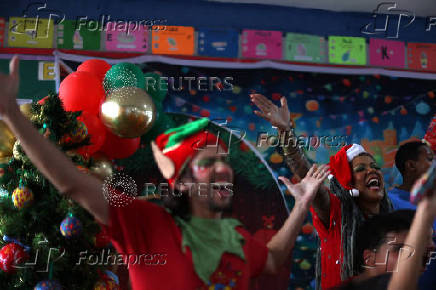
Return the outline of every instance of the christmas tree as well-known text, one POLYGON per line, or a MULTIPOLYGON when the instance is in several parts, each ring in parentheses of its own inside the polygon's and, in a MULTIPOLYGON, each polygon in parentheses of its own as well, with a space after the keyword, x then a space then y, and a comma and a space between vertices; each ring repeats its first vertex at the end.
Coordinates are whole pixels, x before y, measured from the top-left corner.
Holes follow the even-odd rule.
MULTIPOLYGON (((60 289, 60 287, 70 289, 93 289, 106 283, 101 281, 105 276, 103 268, 90 263, 79 263, 81 256, 101 253, 100 245, 96 244, 96 235, 99 242, 100 228, 92 216, 65 195, 60 194, 34 166, 17 141, 13 149, 13 154, 8 162, 0 165, 0 289, 60 289)), ((28 117, 43 136, 56 144, 67 154, 80 170, 87 172, 95 165, 93 159, 85 158, 76 151, 90 144, 86 126, 77 119, 82 112, 66 112, 58 95, 51 94, 40 102, 32 104, 28 117)), ((108 286, 97 289, 115 289, 108 286)))

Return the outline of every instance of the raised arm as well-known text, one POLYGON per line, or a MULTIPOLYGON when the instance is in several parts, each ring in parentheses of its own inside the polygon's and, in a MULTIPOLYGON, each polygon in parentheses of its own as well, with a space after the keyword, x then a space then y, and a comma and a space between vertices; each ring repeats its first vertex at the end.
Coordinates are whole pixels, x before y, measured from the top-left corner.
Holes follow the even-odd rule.
POLYGON ((434 192, 432 197, 426 197, 419 203, 409 232, 404 243, 409 248, 414 249, 414 252, 405 251, 405 253, 401 250, 398 259, 398 270, 393 273, 391 280, 388 286, 388 290, 407 290, 418 289, 418 282, 421 272, 423 257, 427 249, 428 242, 431 237, 430 231, 436 216, 436 195, 434 192))
MULTIPOLYGON (((291 171, 301 179, 305 177, 311 166, 298 143, 293 129, 290 122, 290 113, 288 107, 286 98, 284 97, 280 98, 281 107, 277 106, 264 96, 259 94, 250 95, 251 100, 261 111, 254 111, 255 114, 271 123, 271 125, 277 128, 282 148, 285 161, 291 171)), ((313 205, 314 208, 319 217, 326 227, 329 228, 330 202, 328 191, 324 186, 320 186, 314 200, 313 205)))
POLYGON ((289 257, 290 252, 294 246, 297 237, 300 231, 302 225, 308 213, 310 207, 320 186, 330 172, 328 166, 324 166, 318 167, 314 164, 307 173, 303 180, 299 183, 294 185, 287 178, 283 177, 279 178, 286 186, 295 199, 295 203, 294 208, 282 227, 273 237, 267 245, 269 252, 265 272, 268 273, 277 273, 278 271, 289 257))
POLYGON ((96 219, 107 225, 108 217, 108 204, 102 193, 102 182, 96 178, 79 171, 70 160, 56 146, 39 134, 39 133, 30 121, 22 115, 16 102, 16 97, 18 92, 19 76, 19 59, 15 56, 10 63, 10 75, 0 74, 0 114, 5 122, 20 141, 22 147, 32 162, 57 189, 60 193, 68 195, 91 213, 96 219))

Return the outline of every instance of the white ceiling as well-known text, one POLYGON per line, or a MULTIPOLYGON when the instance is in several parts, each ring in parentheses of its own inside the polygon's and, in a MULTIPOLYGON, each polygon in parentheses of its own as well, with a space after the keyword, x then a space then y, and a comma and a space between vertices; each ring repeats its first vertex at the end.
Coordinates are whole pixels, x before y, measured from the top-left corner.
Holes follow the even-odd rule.
POLYGON ((207 0, 209 1, 233 3, 249 3, 254 4, 275 5, 293 7, 319 9, 344 12, 363 12, 372 13, 380 3, 397 3, 397 9, 406 10, 414 12, 416 16, 426 17, 429 16, 436 16, 436 0, 368 0, 294 0, 269 0, 265 1, 259 0, 207 0))

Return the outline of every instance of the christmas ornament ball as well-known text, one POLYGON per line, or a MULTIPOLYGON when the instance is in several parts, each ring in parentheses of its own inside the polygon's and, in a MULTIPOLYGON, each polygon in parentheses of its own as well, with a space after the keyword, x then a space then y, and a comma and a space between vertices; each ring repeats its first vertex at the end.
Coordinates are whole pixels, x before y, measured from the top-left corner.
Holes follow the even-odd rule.
POLYGON ((71 238, 76 236, 80 234, 82 230, 82 225, 79 219, 78 219, 72 215, 69 215, 61 222, 60 229, 62 235, 67 238, 71 238))
POLYGON ((107 97, 100 110, 101 119, 103 123, 111 132, 120 137, 125 138, 135 138, 143 135, 153 126, 156 118, 156 108, 150 96, 142 89, 135 87, 121 87, 113 90, 107 97))
POLYGON ((26 207, 30 205, 34 199, 33 193, 29 188, 24 186, 20 186, 13 191, 12 197, 13 203, 16 208, 21 209, 26 207))
POLYGON ((55 281, 47 280, 43 281, 40 281, 34 288, 34 290, 60 290, 62 289, 59 283, 55 281))
POLYGON ((28 255, 20 245, 13 243, 9 243, 2 248, 1 247, 0 254, 0 269, 7 273, 14 273, 16 269, 13 265, 18 265, 26 261, 28 257, 28 255))
POLYGON ((108 281, 98 281, 95 285, 94 290, 120 290, 119 285, 117 285, 115 281, 111 280, 106 280, 108 281))

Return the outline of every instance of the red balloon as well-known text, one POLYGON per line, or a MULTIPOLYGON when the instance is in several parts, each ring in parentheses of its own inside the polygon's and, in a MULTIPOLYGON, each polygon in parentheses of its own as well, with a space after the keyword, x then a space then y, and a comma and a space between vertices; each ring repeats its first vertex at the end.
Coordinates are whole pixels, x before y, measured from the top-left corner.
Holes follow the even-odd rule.
POLYGON ((16 269, 16 268, 12 266, 18 265, 24 262, 28 259, 28 255, 20 245, 13 243, 9 243, 3 247, 0 251, 0 269, 7 273, 14 273, 16 269))
POLYGON ((94 75, 88 72, 82 71, 70 73, 61 83, 59 90, 59 96, 63 103, 66 111, 85 111, 94 115, 98 115, 100 107, 105 97, 105 93, 101 81, 94 75))
POLYGON ((91 59, 84 62, 80 65, 78 66, 77 71, 82 71, 89 72, 93 74, 98 77, 102 82, 104 78, 106 73, 111 67, 111 65, 106 62, 106 61, 98 59, 91 59))
POLYGON ((90 145, 84 146, 78 149, 77 152, 83 156, 88 157, 99 150, 100 150, 106 139, 106 129, 102 122, 101 122, 99 118, 85 111, 83 111, 81 115, 76 119, 83 122, 86 126, 88 130, 88 134, 90 138, 90 145))
POLYGON ((123 159, 128 157, 134 154, 138 149, 140 145, 140 137, 134 138, 122 138, 117 136, 111 132, 107 130, 106 140, 102 147, 100 151, 104 153, 111 159, 123 159))

